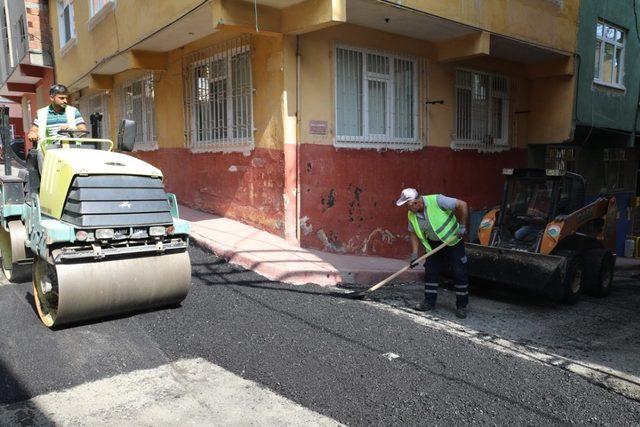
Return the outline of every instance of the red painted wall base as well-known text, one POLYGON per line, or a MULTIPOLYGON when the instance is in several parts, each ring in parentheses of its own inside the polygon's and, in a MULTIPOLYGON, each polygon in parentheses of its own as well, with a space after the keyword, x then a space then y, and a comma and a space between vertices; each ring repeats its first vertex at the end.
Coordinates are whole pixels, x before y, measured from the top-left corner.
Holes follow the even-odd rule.
POLYGON ((301 246, 339 253, 376 255, 400 258, 409 253, 410 247, 408 238, 406 208, 396 206, 395 201, 404 187, 414 187, 422 194, 440 193, 465 200, 471 209, 484 209, 499 204, 503 187, 502 169, 506 167, 524 167, 527 163, 527 149, 514 149, 503 153, 485 154, 468 151, 454 151, 448 148, 431 147, 415 152, 410 152, 338 149, 331 146, 303 144, 301 148, 301 246))
MULTIPOLYGON (((465 200, 475 210, 486 209, 499 203, 504 182, 501 172, 504 167, 525 167, 527 162, 527 149, 517 149, 495 154, 483 154, 467 151, 455 152, 448 148, 430 147, 417 152, 409 152, 337 149, 331 146, 304 144, 300 147, 300 208, 301 246, 337 253, 383 256, 401 258, 409 253, 406 209, 394 205, 404 187, 415 187, 421 194, 440 193, 465 200)), ((158 151, 133 153, 164 171, 167 191, 175 192, 181 204, 244 222, 284 238, 284 193, 286 174, 292 180, 296 172, 292 167, 286 171, 283 150, 255 149, 250 155, 210 153, 193 154, 188 149, 163 149, 158 151)))
POLYGON ((238 153, 201 153, 195 154, 186 149, 164 149, 147 152, 139 151, 134 153, 135 156, 161 169, 165 177, 167 191, 175 193, 180 203, 190 207, 241 221, 279 236, 284 236, 283 209, 284 174, 284 158, 282 150, 261 149, 257 148, 248 156, 238 153))

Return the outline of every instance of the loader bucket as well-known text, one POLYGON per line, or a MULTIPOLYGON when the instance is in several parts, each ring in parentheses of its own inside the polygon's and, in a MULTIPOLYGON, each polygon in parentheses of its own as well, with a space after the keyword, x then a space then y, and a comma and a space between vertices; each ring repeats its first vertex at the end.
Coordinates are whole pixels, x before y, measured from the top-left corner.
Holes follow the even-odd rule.
POLYGON ((468 273, 471 278, 489 280, 512 288, 526 291, 558 300, 562 297, 564 290, 562 285, 566 267, 566 262, 564 257, 549 255, 545 255, 510 249, 484 246, 478 244, 466 243, 466 249, 468 260, 468 273))

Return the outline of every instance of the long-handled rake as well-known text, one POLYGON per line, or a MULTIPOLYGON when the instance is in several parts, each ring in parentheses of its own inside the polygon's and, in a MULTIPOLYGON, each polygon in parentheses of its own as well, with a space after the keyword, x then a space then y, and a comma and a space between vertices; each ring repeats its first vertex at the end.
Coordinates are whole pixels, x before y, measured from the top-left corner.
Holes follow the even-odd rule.
MULTIPOLYGON (((373 286, 365 290, 348 293, 332 293, 332 295, 338 296, 351 299, 363 299, 369 294, 375 291, 384 286, 397 277, 411 268, 411 263, 390 276, 381 281, 373 286)), ((436 253, 442 249, 447 246, 448 242, 443 242, 443 243, 417 259, 415 262, 416 263, 424 260, 436 253)))

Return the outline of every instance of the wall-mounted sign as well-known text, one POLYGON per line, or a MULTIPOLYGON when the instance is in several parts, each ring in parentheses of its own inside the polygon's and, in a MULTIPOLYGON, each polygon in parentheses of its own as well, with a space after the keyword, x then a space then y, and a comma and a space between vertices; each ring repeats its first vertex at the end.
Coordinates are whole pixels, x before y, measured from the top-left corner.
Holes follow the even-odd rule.
POLYGON ((327 135, 328 131, 328 125, 327 121, 310 120, 309 125, 309 130, 310 134, 321 135, 327 135))

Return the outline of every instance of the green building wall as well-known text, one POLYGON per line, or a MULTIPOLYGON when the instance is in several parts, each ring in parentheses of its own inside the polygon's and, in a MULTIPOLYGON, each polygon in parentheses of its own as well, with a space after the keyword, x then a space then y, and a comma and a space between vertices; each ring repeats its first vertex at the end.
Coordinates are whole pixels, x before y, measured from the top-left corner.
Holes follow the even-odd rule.
MULTIPOLYGON (((577 51, 578 55, 578 82, 575 121, 576 126, 591 129, 610 129, 631 133, 635 125, 638 130, 637 115, 638 93, 640 89, 640 42, 638 30, 640 26, 640 3, 633 0, 581 0, 581 4, 579 16, 578 41, 577 51), (600 85, 594 82, 596 33, 596 25, 599 18, 627 31, 624 52, 624 71, 623 79, 624 90, 600 85)), ((617 134, 621 137, 609 135, 604 139, 616 140, 616 145, 624 141, 633 146, 629 135, 617 134)), ((594 135, 593 131, 589 134, 578 129, 576 139, 585 138, 587 144, 594 135)), ((595 133, 596 140, 602 139, 598 133, 595 133)), ((604 141, 594 141, 600 145, 604 141)))

